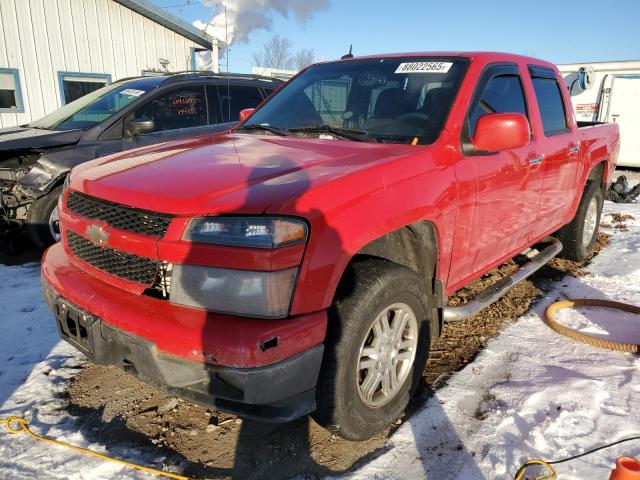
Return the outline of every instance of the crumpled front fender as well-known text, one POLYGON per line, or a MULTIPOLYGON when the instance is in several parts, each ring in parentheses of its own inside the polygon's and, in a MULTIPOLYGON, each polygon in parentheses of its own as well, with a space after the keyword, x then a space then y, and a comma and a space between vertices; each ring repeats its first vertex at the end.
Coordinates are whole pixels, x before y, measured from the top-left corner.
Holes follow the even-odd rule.
POLYGON ((34 165, 31 170, 20 179, 16 186, 21 192, 35 199, 47 194, 56 186, 61 183, 70 169, 61 168, 47 161, 45 157, 41 157, 34 165))

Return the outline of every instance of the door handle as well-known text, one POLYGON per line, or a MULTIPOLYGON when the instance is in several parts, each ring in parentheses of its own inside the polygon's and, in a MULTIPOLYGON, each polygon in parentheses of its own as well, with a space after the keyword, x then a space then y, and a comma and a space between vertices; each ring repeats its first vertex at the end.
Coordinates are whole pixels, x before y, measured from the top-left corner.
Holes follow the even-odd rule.
POLYGON ((531 157, 530 156, 529 163, 531 165, 536 165, 542 163, 543 159, 543 156, 541 155, 536 155, 531 157))
POLYGON ((569 148, 569 153, 575 154, 573 153, 578 153, 579 149, 579 147, 577 146, 573 146, 569 148))

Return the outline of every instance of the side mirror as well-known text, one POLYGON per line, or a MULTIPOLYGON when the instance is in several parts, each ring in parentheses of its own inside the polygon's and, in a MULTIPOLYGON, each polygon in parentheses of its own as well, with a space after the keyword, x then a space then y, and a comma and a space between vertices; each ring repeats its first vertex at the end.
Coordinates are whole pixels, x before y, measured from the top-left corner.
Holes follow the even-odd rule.
POLYGON ((144 117, 135 119, 129 122, 128 126, 128 130, 132 136, 135 136, 147 133, 152 133, 155 129, 155 124, 153 120, 144 117))
POLYGON ((530 129, 528 120, 524 115, 517 113, 492 113, 480 117, 477 124, 475 134, 471 139, 472 144, 476 150, 491 152, 497 152, 510 149, 513 149, 527 145, 530 139, 530 129))
POLYGON ((248 118, 255 112, 255 108, 247 108, 249 109, 244 109, 239 112, 239 122, 243 122, 248 118))

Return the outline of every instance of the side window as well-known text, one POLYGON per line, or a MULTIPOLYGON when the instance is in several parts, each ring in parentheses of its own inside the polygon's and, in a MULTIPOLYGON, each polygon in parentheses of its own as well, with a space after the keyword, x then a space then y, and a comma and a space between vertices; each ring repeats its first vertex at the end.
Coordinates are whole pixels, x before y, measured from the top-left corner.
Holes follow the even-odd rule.
POLYGON ((216 124, 223 123, 222 114, 218 90, 215 85, 207 85, 206 88, 209 119, 209 124, 215 125, 216 124))
POLYGON ((491 113, 520 113, 527 116, 527 108, 521 81, 519 75, 509 74, 495 76, 490 79, 486 85, 480 97, 471 111, 469 118, 469 137, 474 135, 478 120, 481 116, 491 113))
POLYGON ((567 131, 568 127, 564 105, 559 86, 555 79, 537 77, 533 77, 532 80, 543 125, 543 129, 546 136, 549 136, 567 131))
POLYGON ((267 88, 263 87, 263 98, 266 98, 274 92, 276 88, 267 88))
POLYGON ((262 100, 262 95, 257 87, 229 85, 218 85, 218 89, 220 100, 222 122, 234 122, 238 121, 240 111, 249 108, 255 108, 262 100))
POLYGON ((203 126, 208 124, 208 114, 204 86, 187 86, 172 90, 166 93, 162 94, 136 109, 133 118, 147 118, 153 120, 155 124, 155 132, 203 126))

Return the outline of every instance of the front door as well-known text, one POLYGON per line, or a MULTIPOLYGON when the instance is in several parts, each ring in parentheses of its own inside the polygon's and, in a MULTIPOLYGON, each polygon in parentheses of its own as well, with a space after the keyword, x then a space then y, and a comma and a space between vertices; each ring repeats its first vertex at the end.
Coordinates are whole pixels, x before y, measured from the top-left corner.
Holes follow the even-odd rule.
POLYGON ((517 65, 499 65, 489 67, 482 76, 468 112, 463 140, 467 154, 456 164, 456 173, 459 187, 458 214, 456 223, 453 253, 448 286, 455 288, 494 265, 506 255, 527 245, 531 229, 537 215, 538 198, 542 183, 542 172, 534 142, 519 148, 490 154, 474 151, 471 142, 479 117, 489 113, 521 113, 529 118, 526 96, 523 89, 520 72, 517 65))
POLYGON ((209 107, 209 103, 214 104, 214 102, 208 102, 204 85, 184 85, 160 94, 134 110, 125 120, 125 132, 124 149, 130 149, 167 141, 199 135, 224 131, 225 127, 218 124, 217 118, 213 118, 215 114, 209 107), (127 133, 127 123, 135 119, 149 119, 154 121, 154 129, 150 132, 133 136, 127 133))

